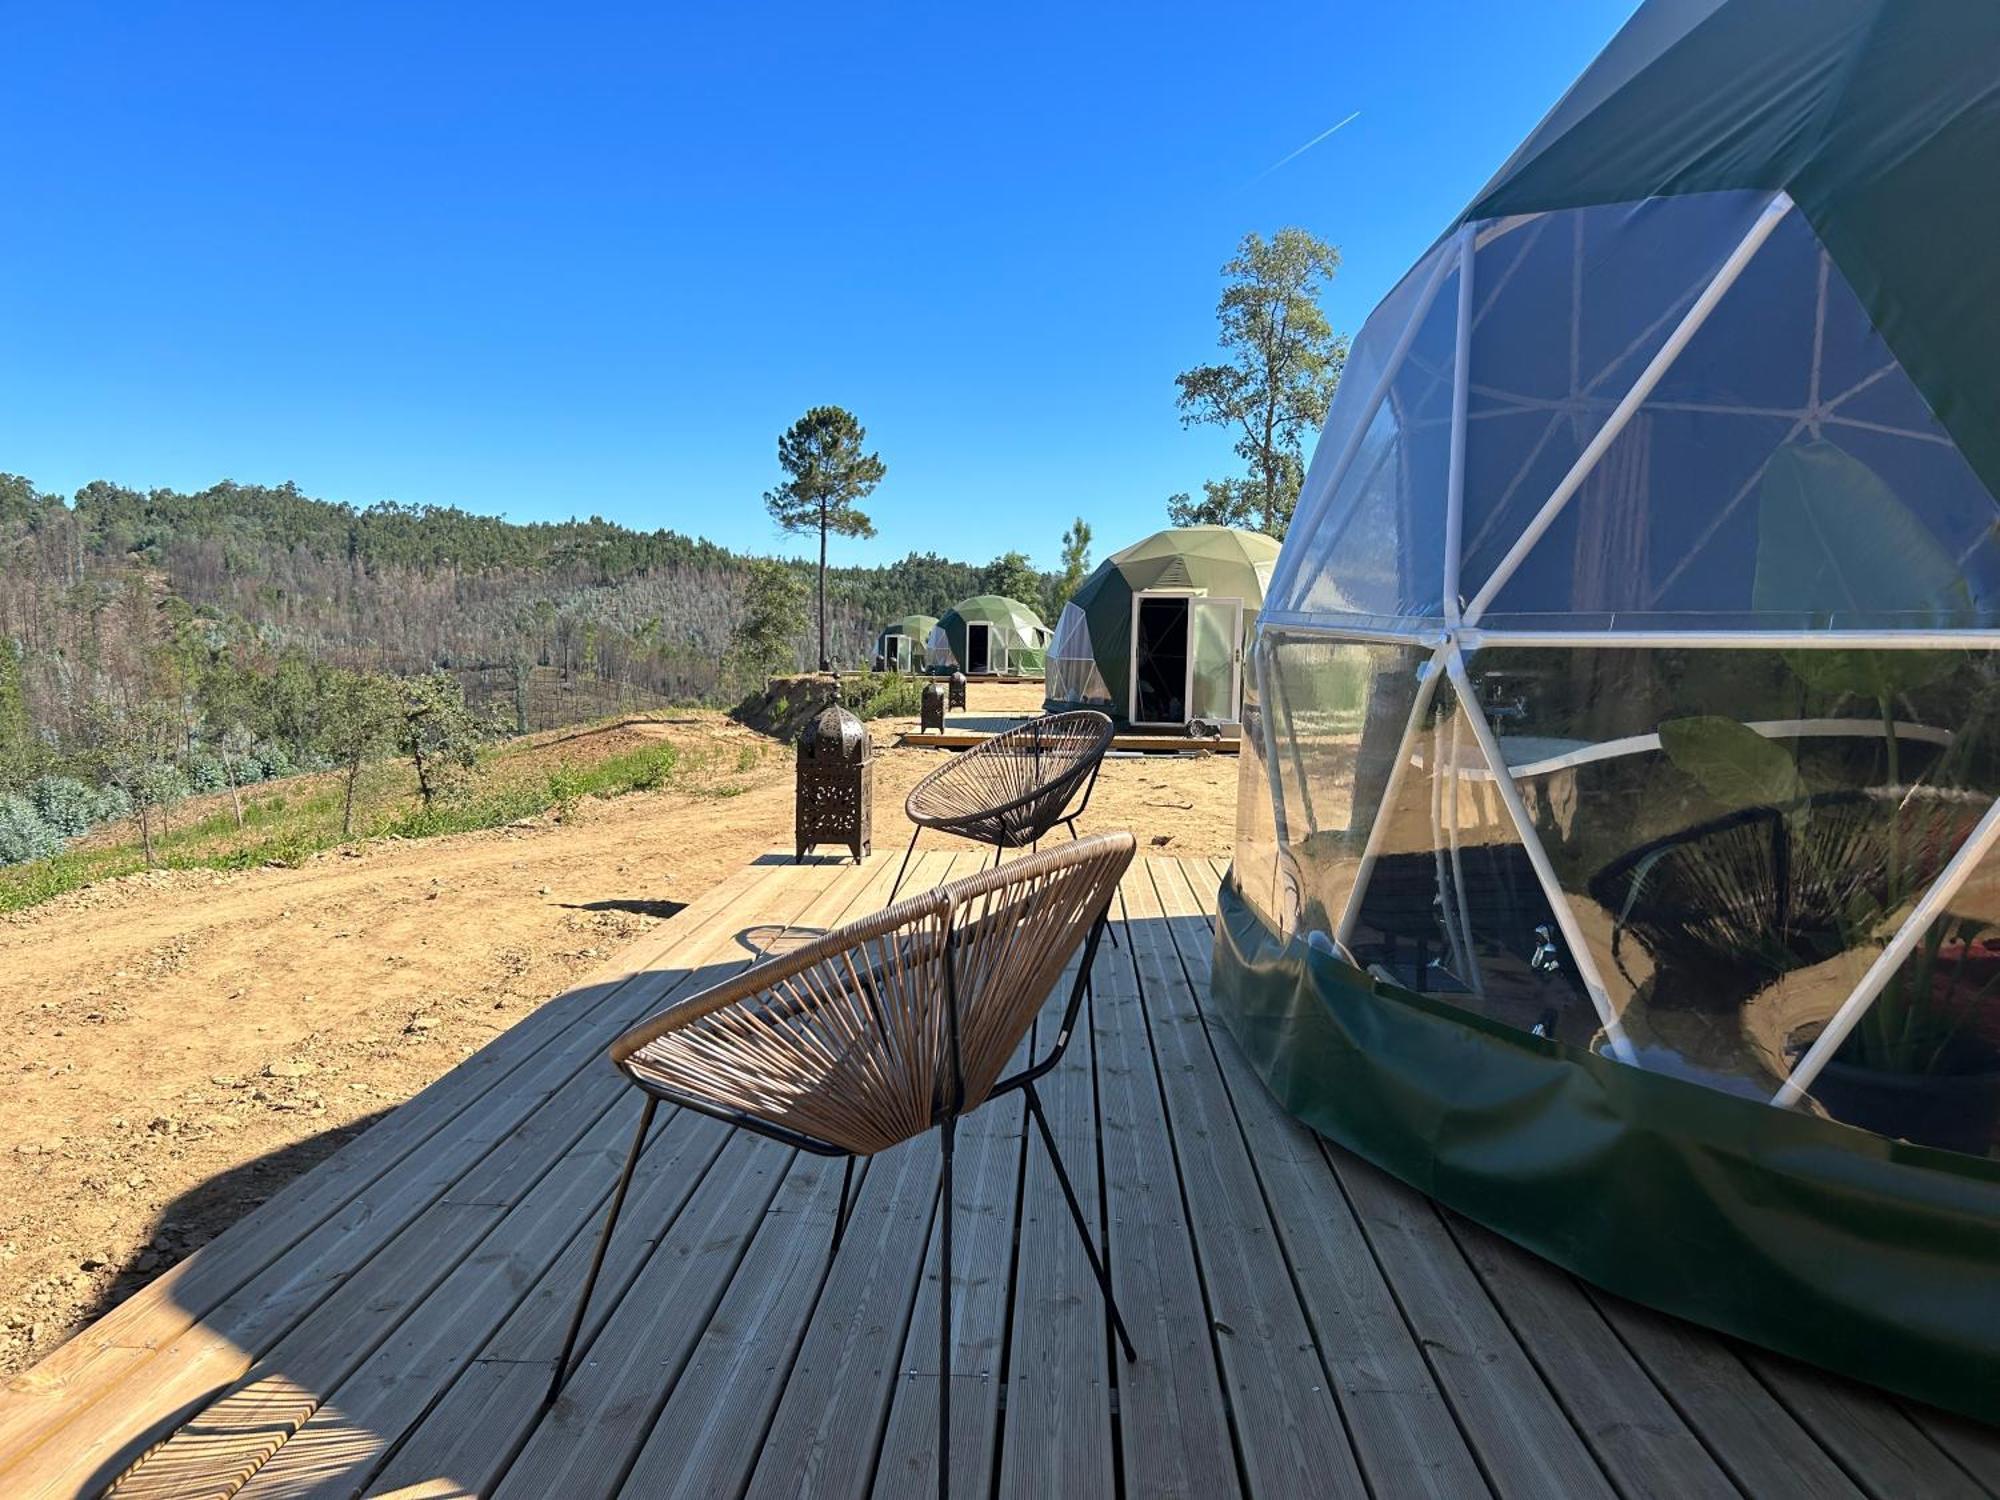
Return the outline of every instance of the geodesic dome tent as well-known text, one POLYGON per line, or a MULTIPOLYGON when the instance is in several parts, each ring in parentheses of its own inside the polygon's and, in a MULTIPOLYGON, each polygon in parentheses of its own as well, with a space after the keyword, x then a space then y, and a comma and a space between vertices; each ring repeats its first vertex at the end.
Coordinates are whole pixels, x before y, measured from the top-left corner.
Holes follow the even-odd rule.
POLYGON ((889 622, 878 635, 873 654, 873 666, 876 671, 902 673, 916 672, 924 668, 930 635, 939 623, 935 617, 912 614, 889 622))
POLYGON ((1278 542, 1262 534, 1217 525, 1163 530, 1111 555, 1087 577, 1059 616, 1047 658, 1046 708, 1099 708, 1121 723, 1180 726, 1193 719, 1236 720, 1241 702, 1240 657, 1245 628, 1253 623, 1278 554, 1278 542))
POLYGON ((927 667, 934 672, 961 670, 968 676, 1034 674, 1043 671, 1050 632, 1035 611, 1019 601, 999 595, 982 595, 963 600, 945 612, 930 632, 927 645, 927 667))
POLYGON ((1278 1096, 1318 1128, 1458 1209, 1613 1291, 1991 1421, 2000 1415, 2000 543, 2000 201, 1988 183, 2000 150, 2000 8, 1856 0, 1654 0, 1636 15, 1450 230, 1385 298, 1356 339, 1260 618, 1247 693, 1238 847, 1218 926, 1217 1005, 1278 1096))

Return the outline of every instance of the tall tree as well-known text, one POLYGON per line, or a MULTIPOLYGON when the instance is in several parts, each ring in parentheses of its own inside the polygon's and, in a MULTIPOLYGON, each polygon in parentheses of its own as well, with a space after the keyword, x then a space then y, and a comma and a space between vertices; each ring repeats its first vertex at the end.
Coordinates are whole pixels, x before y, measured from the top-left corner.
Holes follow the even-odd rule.
POLYGON ((1033 567, 1027 556, 1019 551, 1010 551, 997 557, 981 571, 981 592, 1003 596, 1027 603, 1038 601, 1042 597, 1044 579, 1033 567))
MULTIPOLYGON (((379 674, 350 670, 336 670, 327 674, 323 682, 324 707, 319 726, 319 747, 339 768, 343 783, 342 837, 351 836, 357 787, 365 761, 386 751, 406 724, 405 705, 399 683, 379 674)), ((422 773, 422 758, 412 753, 422 773)), ((426 791, 426 801, 436 792, 426 791)))
POLYGON ((795 665, 796 642, 805 625, 806 588, 791 567, 781 562, 762 560, 750 563, 742 613, 732 633, 727 655, 730 668, 747 692, 759 690, 774 671, 795 665))
POLYGON ((466 704, 461 684, 449 672, 435 671, 402 682, 399 715, 394 731, 398 749, 411 759, 423 808, 430 809, 438 800, 456 795, 467 786, 477 765, 479 748, 490 736, 492 726, 466 704))
POLYGON ((1049 592, 1047 618, 1052 625, 1090 570, 1090 551, 1093 538, 1092 529, 1084 518, 1078 516, 1063 534, 1061 545, 1061 570, 1055 577, 1049 592))
POLYGON ((852 414, 837 406, 813 407, 778 439, 778 461, 788 478, 764 496, 767 509, 782 529, 793 534, 817 530, 819 538, 817 601, 819 670, 828 671, 826 596, 827 540, 829 535, 872 537, 876 531, 870 519, 857 508, 886 475, 886 467, 877 454, 864 452, 866 431, 852 414))
POLYGON ((1195 367, 1176 376, 1182 425, 1218 425, 1237 434, 1234 450, 1248 465, 1247 476, 1206 482, 1201 500, 1181 492, 1167 503, 1174 524, 1250 525, 1281 538, 1288 527, 1304 473, 1304 437, 1322 424, 1346 359, 1348 339, 1332 331, 1318 300, 1339 267, 1339 250, 1300 228, 1281 228, 1268 242, 1255 233, 1247 235, 1223 270, 1224 288, 1217 310, 1224 361, 1195 367))

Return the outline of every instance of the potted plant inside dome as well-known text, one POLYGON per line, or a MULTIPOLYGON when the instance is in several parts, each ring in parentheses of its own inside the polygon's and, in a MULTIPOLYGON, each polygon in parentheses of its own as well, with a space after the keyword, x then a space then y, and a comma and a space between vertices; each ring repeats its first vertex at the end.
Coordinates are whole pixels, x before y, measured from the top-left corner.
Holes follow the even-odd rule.
MULTIPOLYGON (((1788 1071, 1804 1056, 1862 972, 1851 955, 1882 951, 1984 813, 1988 799, 1952 789, 1990 752, 1986 730, 2000 715, 2000 683, 1983 681, 1959 696, 1959 727, 1936 765, 1906 783, 1896 707, 1964 672, 1965 658, 1955 651, 1815 649, 1785 653, 1786 663, 1814 703, 1866 703, 1883 722, 1884 787, 1814 792, 1801 774, 1795 750, 1730 719, 1704 717, 1661 724, 1661 745, 1669 760, 1727 806, 1757 811, 1782 849, 1777 895, 1754 907, 1735 957, 1746 972, 1769 975, 1765 990, 1746 1005, 1746 1031, 1761 1007, 1780 1029, 1764 1051, 1775 1068, 1788 1071), (1785 1019, 1787 994, 1813 993, 1818 1014, 1791 1025, 1785 1019)), ((1831 1116, 1880 1134, 1981 1155, 2000 1143, 2000 928, 1981 918, 1948 911, 1926 931, 1813 1082, 1810 1093, 1831 1116)), ((1753 601, 1759 613, 1825 621, 1907 613, 1913 600, 1927 603, 1927 624, 1950 625, 1971 615, 1970 591, 1954 561, 1874 471, 1833 444, 1818 439, 1779 451, 1762 481, 1753 601)))

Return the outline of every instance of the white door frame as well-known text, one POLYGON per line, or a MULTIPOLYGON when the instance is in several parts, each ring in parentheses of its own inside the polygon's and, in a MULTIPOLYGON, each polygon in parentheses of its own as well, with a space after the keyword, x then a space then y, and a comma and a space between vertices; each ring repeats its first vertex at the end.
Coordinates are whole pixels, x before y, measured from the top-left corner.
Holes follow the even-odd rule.
POLYGON ((996 671, 994 664, 994 627, 988 622, 966 621, 966 660, 962 666, 967 675, 1003 675, 996 671), (983 630, 988 633, 987 660, 983 672, 975 673, 971 665, 973 659, 972 642, 974 630, 983 630))
MULTIPOLYGON (((1143 602, 1150 599, 1176 599, 1187 601, 1206 596, 1206 590, 1189 587, 1141 590, 1133 592, 1129 623, 1127 719, 1132 725, 1179 727, 1187 722, 1185 717, 1179 721, 1141 719, 1137 713, 1139 679, 1138 647, 1139 641, 1139 621, 1143 602)), ((1182 703, 1185 712, 1191 695, 1193 662, 1191 602, 1186 616, 1187 648, 1182 703)))
POLYGON ((884 636, 885 671, 901 674, 915 670, 917 650, 913 637, 897 632, 890 632, 884 636), (908 649, 906 665, 905 645, 908 649))

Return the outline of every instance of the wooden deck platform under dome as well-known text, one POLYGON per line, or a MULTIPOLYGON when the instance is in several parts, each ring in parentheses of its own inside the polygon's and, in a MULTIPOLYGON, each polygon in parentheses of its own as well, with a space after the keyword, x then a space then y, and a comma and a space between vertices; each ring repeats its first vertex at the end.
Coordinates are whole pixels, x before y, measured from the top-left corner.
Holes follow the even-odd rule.
MULTIPOLYGON (((919 1141, 866 1163, 856 1218, 833 1265, 826 1260, 841 1165, 665 1111, 641 1167, 589 1329, 586 1361, 553 1409, 541 1405, 553 1358, 640 1101, 602 1060, 610 1037, 663 1002, 751 959, 782 927, 825 928, 882 903, 896 860, 795 866, 774 855, 738 873, 585 983, 543 1008, 30 1371, 0 1395, 0 1494, 191 1496, 928 1496, 935 1489, 936 1147, 919 1141)), ((953 1479, 963 1496, 1652 1495, 1979 1496, 2000 1492, 2000 1435, 1764 1355, 1589 1290, 1317 1138, 1279 1111, 1204 1013, 1216 868, 1205 861, 1140 860, 1124 881, 1116 947, 1100 952, 1089 1021, 1044 1094, 1084 1199, 1094 1206, 1140 1361, 1115 1359, 1096 1291, 1041 1153, 1025 1148, 1019 1096, 972 1116, 959 1131, 953 1479)), ((983 863, 971 852, 919 856, 926 881, 983 863)))

